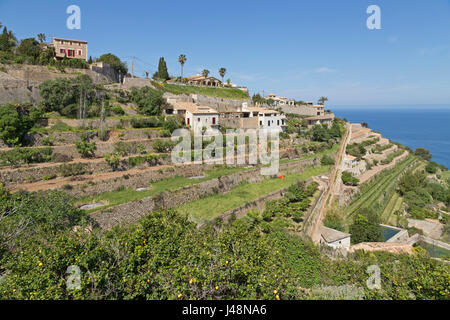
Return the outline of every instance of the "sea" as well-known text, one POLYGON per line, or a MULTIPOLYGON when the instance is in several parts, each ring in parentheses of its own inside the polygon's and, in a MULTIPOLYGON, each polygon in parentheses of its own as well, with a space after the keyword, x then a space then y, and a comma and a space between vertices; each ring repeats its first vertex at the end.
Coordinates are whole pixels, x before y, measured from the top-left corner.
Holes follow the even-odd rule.
POLYGON ((450 169, 450 105, 393 105, 389 106, 385 105, 379 106, 341 106, 335 106, 325 107, 325 109, 331 109, 337 117, 345 118, 352 123, 356 123, 367 122, 370 128, 381 133, 383 137, 388 138, 403 145, 408 146, 413 149, 420 147, 428 149, 433 156, 432 160, 445 166, 450 169))

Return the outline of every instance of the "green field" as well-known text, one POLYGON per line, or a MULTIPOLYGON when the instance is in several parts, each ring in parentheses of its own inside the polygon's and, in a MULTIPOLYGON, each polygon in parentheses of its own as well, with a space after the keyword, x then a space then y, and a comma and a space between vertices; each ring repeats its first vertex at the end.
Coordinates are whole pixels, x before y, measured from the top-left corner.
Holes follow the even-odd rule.
POLYGON ((132 201, 136 201, 148 197, 168 191, 172 191, 184 187, 204 181, 209 180, 233 173, 252 169, 251 168, 247 169, 242 167, 224 167, 205 171, 205 177, 198 179, 190 179, 183 176, 179 176, 162 180, 149 184, 150 188, 149 190, 141 191, 137 191, 133 189, 127 189, 102 193, 102 194, 92 197, 83 198, 78 201, 78 204, 85 204, 102 202, 107 204, 104 206, 87 211, 92 212, 105 209, 109 207, 115 206, 132 201))
MULTIPOLYGON (((360 194, 355 197, 352 202, 348 205, 344 211, 344 216, 347 224, 351 222, 353 216, 360 207, 372 207, 379 202, 381 198, 392 196, 395 192, 395 187, 397 180, 404 171, 408 167, 414 163, 416 157, 408 156, 405 160, 399 163, 393 168, 382 172, 381 174, 365 184, 360 189, 360 194)), ((385 208, 388 206, 393 209, 401 206, 398 199, 391 199, 387 202, 385 202, 385 206, 382 212, 382 216, 383 220, 389 220, 392 212, 385 208)))
POLYGON ((198 94, 213 97, 229 99, 244 100, 250 99, 247 93, 239 89, 231 88, 222 88, 206 87, 190 86, 171 84, 166 83, 152 82, 153 85, 158 89, 171 93, 179 95, 180 94, 198 94))
POLYGON ((330 170, 330 166, 309 167, 302 173, 298 173, 285 175, 284 181, 278 178, 267 179, 262 182, 253 184, 241 184, 228 193, 224 194, 216 194, 182 205, 177 208, 180 213, 187 214, 197 223, 212 219, 227 211, 235 208, 248 202, 253 201, 262 196, 281 189, 285 188, 298 181, 306 180, 312 177, 326 173, 330 170))

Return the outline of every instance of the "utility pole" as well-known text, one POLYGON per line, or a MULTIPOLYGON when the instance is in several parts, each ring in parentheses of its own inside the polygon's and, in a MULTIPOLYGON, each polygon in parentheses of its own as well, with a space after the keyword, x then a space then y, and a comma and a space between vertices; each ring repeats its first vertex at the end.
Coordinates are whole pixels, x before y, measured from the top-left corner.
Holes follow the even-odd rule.
POLYGON ((134 59, 135 59, 133 55, 132 60, 132 78, 134 78, 134 59))

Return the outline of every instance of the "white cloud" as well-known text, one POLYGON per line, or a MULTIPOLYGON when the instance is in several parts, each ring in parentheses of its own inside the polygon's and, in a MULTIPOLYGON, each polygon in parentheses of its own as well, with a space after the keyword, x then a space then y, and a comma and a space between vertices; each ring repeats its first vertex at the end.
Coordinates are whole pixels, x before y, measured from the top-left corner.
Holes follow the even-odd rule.
POLYGON ((323 67, 315 69, 315 72, 318 73, 327 73, 336 72, 336 70, 326 67, 323 67))

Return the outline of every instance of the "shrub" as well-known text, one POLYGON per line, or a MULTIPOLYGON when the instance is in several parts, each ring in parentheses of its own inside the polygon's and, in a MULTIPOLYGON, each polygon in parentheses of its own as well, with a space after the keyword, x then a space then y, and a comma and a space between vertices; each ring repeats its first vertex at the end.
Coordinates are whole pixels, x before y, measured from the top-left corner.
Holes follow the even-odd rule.
POLYGON ((353 176, 350 172, 345 171, 343 172, 342 173, 342 180, 345 185, 352 186, 357 186, 359 182, 359 179, 353 176))
POLYGON ((146 115, 160 115, 162 110, 167 104, 166 100, 163 97, 163 92, 158 90, 153 89, 149 87, 144 87, 139 89, 135 88, 132 88, 131 93, 131 100, 136 104, 138 108, 138 113, 146 115))
POLYGON ((153 144, 153 148, 156 152, 161 153, 166 153, 171 151, 174 146, 174 142, 173 142, 169 140, 155 140, 153 144))
POLYGON ((321 162, 322 165, 334 165, 335 163, 334 159, 326 155, 322 157, 321 162))
POLYGON ((358 211, 353 223, 349 226, 349 231, 351 235, 351 240, 352 244, 355 244, 363 242, 381 242, 384 240, 381 227, 379 224, 380 222, 378 214, 372 210, 367 208, 363 208, 358 211))
POLYGON ((75 176, 82 175, 86 173, 85 165, 82 163, 76 163, 72 164, 64 164, 58 167, 58 173, 63 177, 75 176))
POLYGON ((85 158, 89 157, 93 157, 97 148, 95 142, 89 142, 89 138, 85 135, 81 135, 81 140, 75 143, 76 148, 78 152, 81 156, 85 158))
POLYGON ((117 170, 120 164, 122 155, 120 152, 114 152, 106 155, 105 156, 105 160, 112 169, 113 171, 117 170))
POLYGON ((6 151, 0 153, 0 165, 3 166, 9 165, 14 166, 22 164, 27 164, 49 162, 53 160, 52 148, 25 148, 15 147, 14 149, 6 151))

